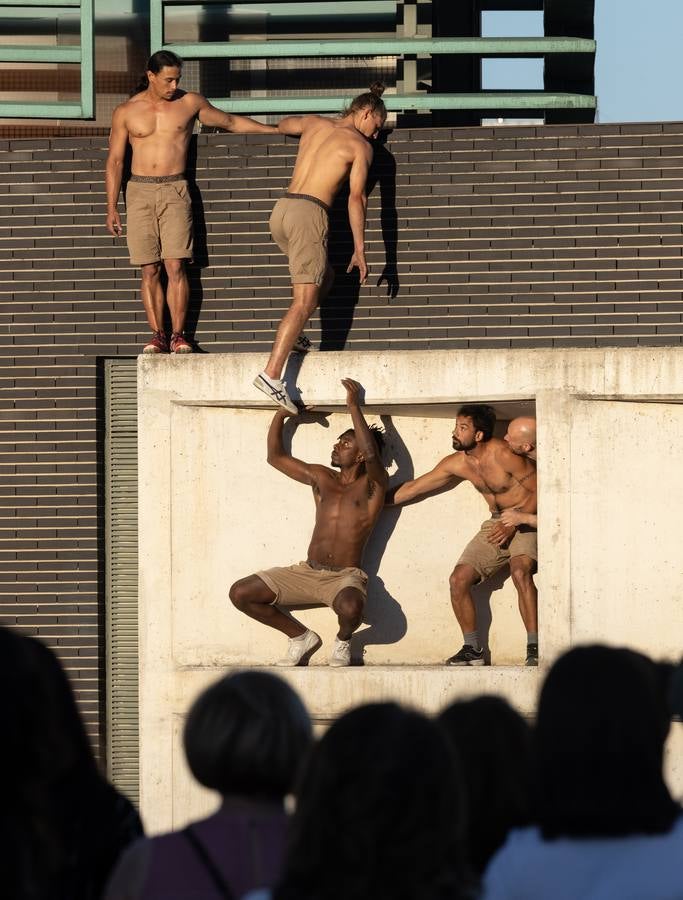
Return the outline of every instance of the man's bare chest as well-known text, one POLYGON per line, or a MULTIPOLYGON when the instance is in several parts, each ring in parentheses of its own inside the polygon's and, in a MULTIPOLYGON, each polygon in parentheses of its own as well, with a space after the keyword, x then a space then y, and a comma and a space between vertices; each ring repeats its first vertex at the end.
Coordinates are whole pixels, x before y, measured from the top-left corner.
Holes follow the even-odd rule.
POLYGON ((468 460, 467 477, 478 491, 485 494, 497 495, 506 493, 514 485, 514 481, 510 473, 505 471, 499 464, 480 463, 468 460))

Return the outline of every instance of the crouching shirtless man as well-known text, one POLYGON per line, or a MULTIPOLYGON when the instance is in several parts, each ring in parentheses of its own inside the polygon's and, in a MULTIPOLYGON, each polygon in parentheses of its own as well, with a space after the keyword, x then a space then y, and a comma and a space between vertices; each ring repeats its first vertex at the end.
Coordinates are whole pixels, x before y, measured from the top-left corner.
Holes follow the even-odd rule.
POLYGON ((328 664, 337 667, 350 665, 350 638, 361 622, 366 596, 367 576, 360 567, 364 547, 383 507, 388 477, 381 461, 384 434, 378 429, 367 425, 360 407, 360 384, 346 377, 341 381, 346 390, 346 403, 354 426, 340 435, 332 450, 331 465, 337 472, 327 466, 306 463, 289 455, 283 447, 283 425, 290 412, 283 408, 276 412, 268 433, 268 463, 292 479, 312 487, 316 511, 315 524, 306 561, 286 567, 271 568, 243 578, 232 585, 229 596, 235 606, 249 616, 285 634, 289 639, 286 656, 277 664, 283 666, 304 665, 321 644, 320 636, 281 610, 297 604, 327 605, 337 614, 339 629, 328 664))
POLYGON ((506 442, 492 436, 496 420, 494 408, 483 405, 465 405, 458 410, 452 441, 454 453, 441 460, 432 471, 392 489, 387 496, 388 506, 421 499, 433 491, 452 487, 469 480, 487 501, 491 515, 463 552, 450 577, 450 591, 453 610, 464 636, 464 646, 446 662, 452 666, 483 665, 485 660, 477 628, 476 611, 471 592, 472 585, 484 580, 509 563, 512 578, 518 593, 520 613, 527 632, 527 665, 538 665, 537 593, 533 578, 537 562, 536 530, 524 525, 502 525, 500 518, 502 510, 513 509, 527 513, 536 513, 536 464, 525 456, 515 454, 506 442), (504 532, 500 543, 490 540, 492 533, 504 532))

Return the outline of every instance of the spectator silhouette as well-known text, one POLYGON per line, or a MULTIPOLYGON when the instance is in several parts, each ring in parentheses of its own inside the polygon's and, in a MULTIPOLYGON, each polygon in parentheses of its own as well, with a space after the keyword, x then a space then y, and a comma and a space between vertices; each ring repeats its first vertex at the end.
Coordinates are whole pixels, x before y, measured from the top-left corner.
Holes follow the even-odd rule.
POLYGON ((53 652, 37 640, 0 627, 0 678, 4 687, 0 697, 0 717, 3 724, 0 757, 4 779, 0 812, 1 895, 12 900, 98 900, 111 870, 123 848, 143 832, 140 820, 132 805, 107 782, 99 772, 66 675, 53 652))
POLYGON ((468 819, 467 844, 469 859, 472 867, 478 875, 482 874, 494 853, 501 847, 511 829, 529 825, 532 820, 531 806, 532 784, 531 775, 532 733, 529 724, 504 699, 494 696, 482 696, 475 699, 455 702, 445 709, 438 720, 454 744, 461 763, 468 800, 468 819))
POLYGON ((254 892, 247 900, 273 897, 277 900, 427 900, 434 898, 453 900, 467 896, 462 843, 464 831, 464 793, 453 748, 439 727, 418 712, 403 709, 392 703, 365 705, 341 717, 327 731, 314 750, 301 780, 292 827, 292 837, 281 882, 273 892, 254 892))
POLYGON ((221 900, 241 896, 251 888, 272 885, 279 874, 286 841, 287 819, 282 803, 311 744, 311 720, 298 696, 285 682, 270 674, 249 671, 225 676, 202 693, 189 711, 184 733, 185 750, 190 769, 199 783, 222 794, 223 802, 218 812, 179 831, 136 842, 123 856, 108 886, 105 900, 221 900))
POLYGON ((658 665, 633 651, 599 646, 577 647, 558 660, 549 673, 541 693, 536 730, 537 760, 537 806, 539 827, 512 832, 507 842, 491 862, 485 876, 484 900, 507 898, 581 900, 682 900, 681 860, 683 856, 683 820, 680 807, 672 800, 662 776, 663 750, 671 719, 667 703, 671 666, 658 665))

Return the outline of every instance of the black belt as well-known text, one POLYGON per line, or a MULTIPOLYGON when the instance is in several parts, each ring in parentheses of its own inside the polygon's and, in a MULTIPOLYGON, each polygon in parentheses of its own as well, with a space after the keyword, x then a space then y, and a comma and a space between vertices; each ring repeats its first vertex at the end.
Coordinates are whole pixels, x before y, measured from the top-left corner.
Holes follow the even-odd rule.
POLYGON ((317 205, 329 214, 329 207, 325 203, 315 196, 304 194, 285 192, 284 197, 288 199, 299 199, 311 202, 317 205))
POLYGON ((138 183, 157 184, 170 183, 187 179, 185 173, 178 173, 173 175, 153 176, 131 174, 129 181, 138 183))

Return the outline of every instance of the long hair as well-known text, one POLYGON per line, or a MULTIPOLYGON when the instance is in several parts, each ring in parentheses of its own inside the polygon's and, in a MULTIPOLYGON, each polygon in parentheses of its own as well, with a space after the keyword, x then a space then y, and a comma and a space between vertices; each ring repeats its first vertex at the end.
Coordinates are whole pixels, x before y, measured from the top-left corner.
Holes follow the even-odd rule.
POLYGON ((177 67, 182 69, 183 62, 181 58, 171 51, 162 50, 156 52, 150 56, 146 64, 145 71, 141 76, 137 85, 130 93, 131 97, 146 90, 149 86, 149 81, 147 72, 151 71, 152 73, 157 74, 165 67, 177 67))
POLYGON ((112 867, 124 846, 143 832, 134 808, 100 776, 66 676, 54 654, 40 642, 0 627, 0 678, 4 686, 0 696, 0 719, 4 729, 0 745, 0 767, 5 776, 0 807, 0 866, 3 895, 18 900, 96 900, 112 867))
POLYGON ((403 709, 392 703, 365 705, 341 717, 330 727, 314 750, 302 776, 293 823, 290 849, 281 882, 274 892, 275 900, 377 900, 459 900, 466 880, 463 861, 464 815, 463 790, 453 749, 438 725, 417 712, 403 709))
POLYGON ((502 845, 511 829, 529 825, 532 820, 532 731, 529 723, 500 696, 481 696, 471 700, 456 701, 439 715, 439 722, 455 745, 461 764, 468 797, 468 854, 473 867, 478 874, 482 874, 492 856, 502 845))
POLYGON ((352 102, 342 110, 342 117, 346 116, 363 109, 368 108, 373 112, 380 112, 386 117, 387 111, 384 102, 381 98, 385 90, 385 86, 380 82, 372 82, 368 91, 356 96, 352 102))
POLYGON ((608 837, 667 833, 682 810, 673 800, 664 781, 662 771, 664 745, 670 725, 667 697, 671 668, 627 649, 594 645, 574 648, 558 660, 550 670, 541 692, 536 729, 537 810, 542 833, 545 839, 560 837, 608 837))

